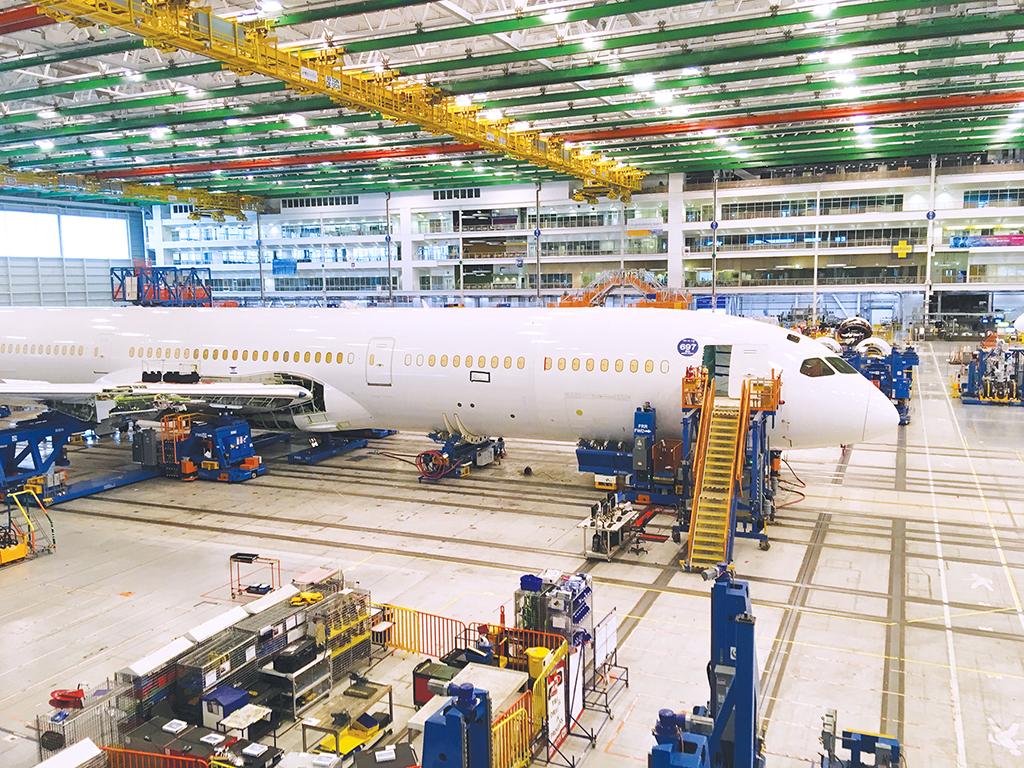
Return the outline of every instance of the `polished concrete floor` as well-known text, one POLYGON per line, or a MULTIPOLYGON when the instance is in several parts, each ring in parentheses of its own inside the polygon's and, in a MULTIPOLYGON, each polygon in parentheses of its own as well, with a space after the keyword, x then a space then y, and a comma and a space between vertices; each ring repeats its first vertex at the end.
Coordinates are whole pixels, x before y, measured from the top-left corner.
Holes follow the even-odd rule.
MULTIPOLYGON (((906 744, 909 766, 1003 766, 1024 764, 1024 487, 1024 408, 963 406, 947 397, 946 348, 925 344, 912 409, 913 423, 886 442, 788 454, 789 467, 807 487, 784 496, 768 553, 746 540, 737 543, 736 569, 752 586, 761 676, 761 705, 770 767, 809 766, 817 755, 821 715, 835 707, 841 726, 894 733, 906 744)), ((519 574, 546 568, 574 570, 585 566, 577 523, 596 494, 574 469, 571 445, 513 442, 504 465, 430 488, 418 484, 408 458, 427 443, 422 437, 404 435, 373 443, 372 450, 305 469, 272 460, 268 476, 239 486, 156 480, 54 509, 58 553, 1 570, 0 765, 11 768, 34 765, 33 724, 53 689, 96 682, 229 605, 227 555, 242 549, 280 558, 288 577, 316 565, 337 566, 380 600, 468 620, 494 620, 503 605, 509 610, 519 574)), ((615 715, 584 759, 589 767, 644 765, 658 708, 688 709, 707 700, 708 584, 678 569, 676 546, 666 543, 592 567, 598 616, 614 610, 620 623, 620 662, 630 668, 631 686, 615 701, 615 715)), ((122 463, 124 454, 107 444, 72 455, 79 477, 122 463)), ((396 674, 397 721, 412 714, 406 674, 410 659, 394 658, 374 675, 396 674)), ((569 741, 578 755, 584 742, 569 741)))

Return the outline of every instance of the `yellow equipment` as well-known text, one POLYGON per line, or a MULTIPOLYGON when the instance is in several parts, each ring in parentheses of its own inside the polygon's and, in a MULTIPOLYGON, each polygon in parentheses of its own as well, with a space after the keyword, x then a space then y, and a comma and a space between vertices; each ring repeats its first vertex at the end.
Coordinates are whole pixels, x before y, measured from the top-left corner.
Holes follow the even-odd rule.
POLYGON ((336 50, 305 51, 281 48, 265 20, 242 23, 215 15, 209 7, 194 7, 181 0, 159 2, 136 0, 41 0, 36 5, 57 21, 70 21, 78 25, 103 24, 143 37, 148 44, 164 51, 183 50, 224 63, 228 69, 247 75, 257 73, 279 80, 297 92, 322 95, 343 106, 374 113, 394 122, 418 125, 428 132, 451 137, 486 150, 583 180, 581 193, 589 197, 604 196, 628 201, 632 193, 640 190, 645 172, 583 149, 566 147, 560 139, 543 137, 537 131, 515 131, 507 118, 489 119, 475 106, 467 106, 438 89, 413 80, 402 80, 390 71, 371 72, 345 69, 336 50))
POLYGON ((301 592, 291 598, 290 603, 293 606, 298 606, 311 605, 321 601, 324 599, 324 595, 319 592, 301 592))

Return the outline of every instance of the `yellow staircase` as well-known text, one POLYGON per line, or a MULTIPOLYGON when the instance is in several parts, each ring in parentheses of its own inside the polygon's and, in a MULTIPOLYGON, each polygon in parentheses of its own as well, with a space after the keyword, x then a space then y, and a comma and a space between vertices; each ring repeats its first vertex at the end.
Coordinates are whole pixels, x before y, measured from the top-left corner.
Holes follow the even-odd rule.
POLYGON ((709 386, 704 400, 696 461, 697 471, 690 524, 686 564, 687 570, 701 570, 729 560, 729 543, 732 530, 731 508, 742 468, 747 423, 749 419, 749 390, 745 382, 741 399, 714 398, 714 386, 709 386))

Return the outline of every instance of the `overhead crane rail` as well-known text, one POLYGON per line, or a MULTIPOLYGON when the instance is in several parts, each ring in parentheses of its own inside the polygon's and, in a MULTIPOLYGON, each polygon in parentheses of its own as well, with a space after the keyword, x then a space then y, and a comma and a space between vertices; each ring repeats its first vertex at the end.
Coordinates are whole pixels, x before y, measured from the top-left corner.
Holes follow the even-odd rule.
POLYGON ((49 17, 81 25, 105 24, 143 37, 148 45, 164 50, 184 50, 221 62, 240 75, 259 73, 279 80, 298 92, 323 95, 346 107, 378 113, 392 121, 417 125, 434 134, 446 135, 496 153, 583 180, 582 194, 590 198, 601 196, 629 201, 632 193, 639 191, 645 172, 580 148, 568 148, 560 139, 543 137, 536 131, 512 131, 510 120, 487 120, 477 107, 462 107, 438 89, 416 81, 399 79, 393 72, 354 71, 342 67, 337 50, 306 52, 280 49, 267 20, 243 23, 219 17, 206 7, 191 7, 187 0, 41 0, 36 3, 49 17))
POLYGON ((142 201, 166 204, 174 203, 193 205, 195 215, 208 215, 217 221, 223 221, 228 215, 245 221, 244 210, 259 211, 263 209, 263 201, 258 197, 225 193, 214 193, 199 189, 181 189, 167 185, 133 183, 102 179, 85 174, 67 174, 18 170, 0 166, 0 187, 45 191, 62 194, 93 195, 130 201, 142 201))

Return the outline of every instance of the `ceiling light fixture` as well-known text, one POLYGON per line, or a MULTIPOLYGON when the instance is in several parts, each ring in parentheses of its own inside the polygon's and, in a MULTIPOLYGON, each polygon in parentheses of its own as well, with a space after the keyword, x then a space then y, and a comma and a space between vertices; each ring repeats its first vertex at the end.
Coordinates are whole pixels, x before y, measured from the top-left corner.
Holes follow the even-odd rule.
POLYGON ((554 12, 545 13, 540 17, 542 22, 546 24, 558 24, 567 21, 569 15, 567 11, 552 11, 554 12))
POLYGON ((366 143, 373 145, 377 145, 381 144, 381 138, 375 135, 370 135, 365 137, 366 143))
POLYGON ((286 120, 293 128, 303 128, 307 126, 308 122, 305 116, 295 113, 287 115, 286 120))
POLYGON ((836 82, 847 84, 855 82, 857 78, 857 76, 855 72, 851 70, 844 70, 833 74, 833 78, 836 82))
POLYGON ((657 91, 654 95, 654 100, 656 104, 666 105, 671 103, 674 99, 674 95, 672 91, 666 91, 657 91))
POLYGON ((582 45, 585 50, 598 50, 604 47, 604 42, 601 40, 591 36, 583 38, 582 45))
POLYGON ((701 70, 697 67, 685 67, 680 72, 680 76, 688 78, 691 77, 696 77, 701 75, 701 70))
POLYGON ((346 135, 347 131, 345 127, 336 125, 328 126, 327 131, 331 136, 338 137, 342 137, 346 135))
POLYGON ((826 18, 830 16, 835 9, 835 5, 830 2, 824 2, 816 5, 811 9, 813 14, 814 15, 819 18, 826 18))
POLYGON ((492 122, 497 122, 503 119, 504 115, 501 109, 494 108, 494 109, 485 110, 481 113, 483 118, 492 122))
POLYGON ((856 124, 853 129, 856 134, 863 135, 870 133, 870 126, 863 124, 856 124))
POLYGON ((101 158, 105 157, 105 150, 97 148, 90 150, 90 155, 94 158, 101 158))
POLYGON ((149 136, 152 141, 159 141, 167 137, 171 132, 170 128, 163 126, 159 126, 151 129, 149 133, 149 136))
POLYGON ((49 139, 40 139, 35 142, 38 148, 43 151, 46 152, 52 151, 55 147, 55 143, 49 139))
POLYGON ((56 118, 60 115, 56 110, 52 109, 44 109, 37 112, 37 117, 44 120, 51 120, 56 118))
POLYGON ((850 100, 859 98, 863 95, 861 89, 854 87, 847 87, 839 91, 840 97, 845 100, 850 100))
POLYGON ((844 50, 838 50, 828 54, 828 60, 830 64, 837 65, 845 65, 851 63, 854 57, 851 52, 844 50))
POLYGON ((472 106, 473 101, 472 96, 464 94, 455 97, 455 105, 458 107, 464 108, 472 106))
POLYGON ((632 81, 633 86, 635 89, 640 91, 649 90, 655 85, 656 80, 653 73, 641 73, 633 76, 632 81))

